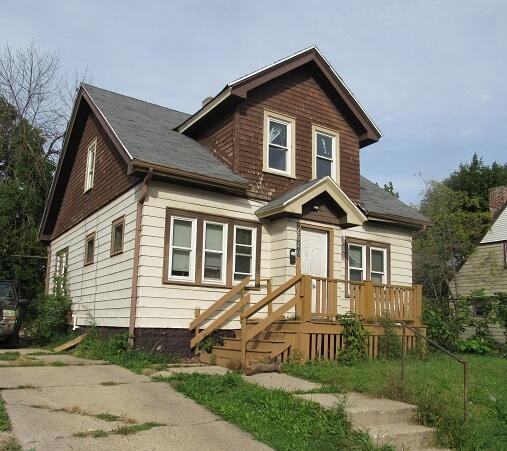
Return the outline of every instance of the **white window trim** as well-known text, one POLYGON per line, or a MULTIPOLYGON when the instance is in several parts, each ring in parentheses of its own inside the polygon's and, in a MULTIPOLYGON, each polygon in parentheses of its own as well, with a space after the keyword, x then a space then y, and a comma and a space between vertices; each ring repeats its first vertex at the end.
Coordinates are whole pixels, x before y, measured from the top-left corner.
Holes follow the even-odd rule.
MULTIPOLYGON (((331 177, 338 185, 340 182, 340 173, 339 150, 339 133, 336 131, 312 124, 312 177, 314 180, 317 176, 317 134, 321 134, 332 138, 333 146, 333 157, 332 172, 331 177)), ((321 158, 326 158, 324 157, 318 157, 321 158)))
POLYGON ((84 192, 86 192, 92 189, 94 184, 95 171, 96 161, 97 141, 96 137, 90 144, 87 149, 87 157, 85 177, 85 181, 84 192), (91 162, 91 156, 93 153, 93 162, 91 162))
POLYGON ((373 280, 371 276, 373 274, 382 274, 382 284, 387 284, 387 249, 385 248, 372 246, 371 248, 370 246, 370 274, 369 276, 370 280, 373 280), (382 273, 377 271, 373 271, 372 268, 372 251, 375 251, 381 251, 383 254, 383 262, 384 272, 382 273))
MULTIPOLYGON (((241 229, 248 230, 252 231, 252 252, 250 269, 251 271, 250 275, 251 279, 251 284, 255 284, 256 267, 257 235, 257 228, 253 227, 244 226, 238 225, 234 225, 233 248, 233 254, 232 283, 237 284, 241 282, 241 280, 235 280, 236 268, 236 233, 237 229, 241 229)), ((247 277, 248 273, 243 276, 247 277)))
POLYGON ((226 283, 227 259, 228 228, 228 224, 220 222, 204 220, 202 230, 203 228, 202 255, 202 269, 201 267, 202 281, 204 283, 222 285, 226 283), (220 253, 222 254, 221 279, 209 279, 204 277, 205 271, 205 256, 206 252, 215 253, 215 254, 220 253), (219 225, 223 227, 222 246, 222 251, 210 250, 206 250, 206 225, 208 224, 219 225))
POLYGON ((295 119, 289 116, 282 115, 274 112, 265 110, 264 115, 263 151, 263 172, 270 173, 286 177, 295 178, 295 119), (287 170, 283 171, 269 167, 269 126, 271 120, 287 125, 287 155, 286 166, 287 170))
POLYGON ((363 244, 352 243, 348 243, 347 263, 348 265, 348 275, 347 273, 348 280, 351 280, 350 275, 351 268, 353 270, 361 270, 363 274, 363 278, 362 281, 366 280, 367 275, 366 272, 366 248, 367 246, 363 244), (350 263, 350 248, 353 247, 360 247, 362 250, 362 267, 352 267, 350 263))
POLYGON ((195 269, 197 226, 197 219, 180 216, 171 216, 170 228, 171 232, 169 247, 168 280, 179 281, 195 282, 195 269), (192 224, 191 233, 191 247, 187 248, 176 246, 176 249, 183 249, 190 250, 189 269, 189 276, 176 276, 172 275, 173 248, 174 230, 174 220, 179 220, 189 222, 192 224))

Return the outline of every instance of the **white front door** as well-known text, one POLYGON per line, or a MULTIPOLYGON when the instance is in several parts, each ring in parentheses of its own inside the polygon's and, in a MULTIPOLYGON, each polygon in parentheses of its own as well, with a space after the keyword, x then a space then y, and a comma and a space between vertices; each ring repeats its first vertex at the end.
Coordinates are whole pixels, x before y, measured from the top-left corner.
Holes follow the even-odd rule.
MULTIPOLYGON (((328 277, 328 232, 301 228, 301 272, 304 274, 323 277, 328 277)), ((312 311, 315 312, 316 292, 316 282, 312 281, 312 311)))

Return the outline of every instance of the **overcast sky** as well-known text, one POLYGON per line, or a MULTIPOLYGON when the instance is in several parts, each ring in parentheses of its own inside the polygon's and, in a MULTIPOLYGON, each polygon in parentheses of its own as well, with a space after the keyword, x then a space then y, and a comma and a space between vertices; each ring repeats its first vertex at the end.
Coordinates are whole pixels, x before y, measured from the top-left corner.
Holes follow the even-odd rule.
POLYGON ((1 0, 0 41, 10 43, 13 47, 26 46, 32 39, 39 47, 59 53, 64 70, 70 73, 87 67, 94 85, 190 113, 198 109, 204 97, 218 93, 227 82, 313 44, 317 45, 344 80, 383 133, 382 141, 361 150, 361 173, 380 184, 392 180, 402 199, 408 202, 417 202, 425 180, 443 178, 476 151, 487 162, 507 162, 507 0, 333 1, 265 1, 261 0, 139 1, 1 0))

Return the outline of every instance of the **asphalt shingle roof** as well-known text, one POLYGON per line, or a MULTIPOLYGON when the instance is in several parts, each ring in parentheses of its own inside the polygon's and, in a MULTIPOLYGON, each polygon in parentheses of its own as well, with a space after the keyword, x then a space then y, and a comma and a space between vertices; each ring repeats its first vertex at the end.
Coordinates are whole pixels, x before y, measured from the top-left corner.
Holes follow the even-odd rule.
POLYGON ((122 143, 134 159, 152 164, 201 175, 239 184, 246 184, 246 180, 223 163, 206 148, 194 140, 178 132, 172 130, 190 116, 184 113, 116 93, 86 84, 82 85, 107 120, 122 143))
POLYGON ((287 201, 301 193, 320 181, 320 179, 315 179, 308 182, 298 185, 282 194, 266 204, 261 207, 256 211, 259 213, 273 209, 281 206, 287 201))

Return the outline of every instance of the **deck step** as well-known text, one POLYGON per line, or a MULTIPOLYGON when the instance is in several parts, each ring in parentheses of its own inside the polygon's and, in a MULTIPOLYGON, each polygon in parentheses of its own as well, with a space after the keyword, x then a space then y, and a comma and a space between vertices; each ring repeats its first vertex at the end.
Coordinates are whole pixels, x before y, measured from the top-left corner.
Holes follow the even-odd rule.
POLYGON ((434 429, 425 426, 400 422, 402 423, 382 424, 367 427, 367 429, 374 442, 378 444, 390 444, 395 446, 397 450, 414 450, 432 446, 434 438, 434 429))
MULTIPOLYGON (((212 353, 218 358, 223 358, 233 360, 241 360, 241 351, 236 349, 232 349, 221 346, 215 346, 212 353)), ((262 360, 266 360, 270 358, 271 351, 252 351, 246 350, 246 358, 248 362, 256 362, 262 360)))
MULTIPOLYGON (((247 350, 254 351, 263 351, 270 352, 273 350, 273 346, 278 345, 276 344, 284 343, 284 340, 268 341, 270 340, 253 340, 247 343, 247 350)), ((223 343, 224 348, 240 350, 241 348, 241 339, 236 338, 234 339, 225 339, 223 343)))

